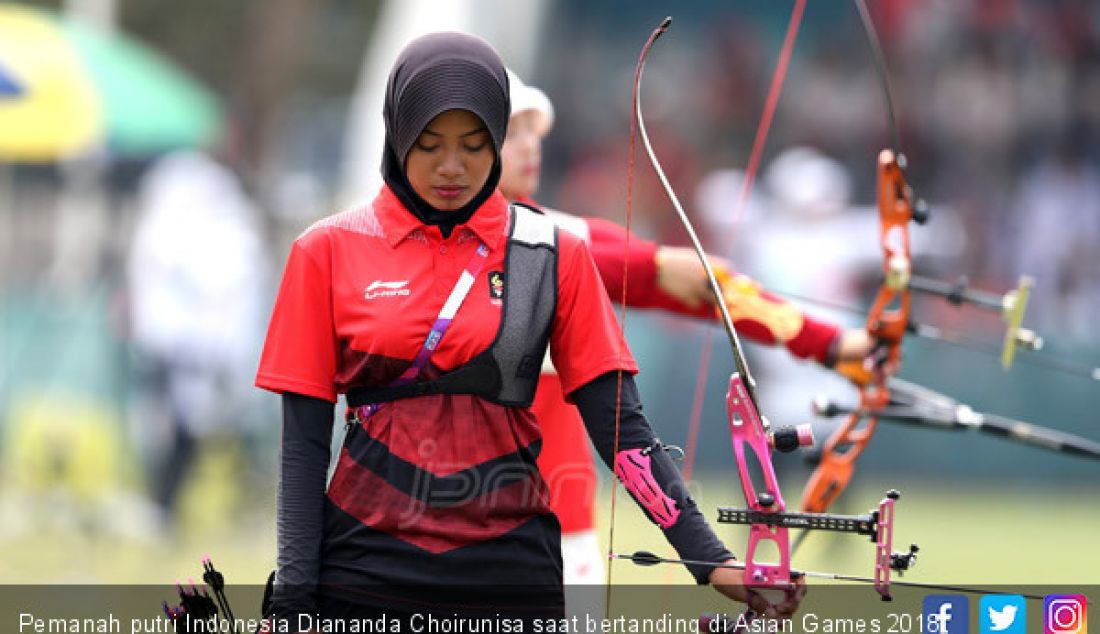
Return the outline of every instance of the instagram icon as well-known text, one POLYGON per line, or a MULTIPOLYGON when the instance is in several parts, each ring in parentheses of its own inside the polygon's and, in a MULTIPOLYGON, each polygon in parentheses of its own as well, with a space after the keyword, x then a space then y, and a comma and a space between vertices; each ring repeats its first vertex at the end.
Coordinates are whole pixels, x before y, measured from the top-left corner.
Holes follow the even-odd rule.
POLYGON ((1072 594, 1056 594, 1044 596, 1044 634, 1087 634, 1087 600, 1084 595, 1072 594))

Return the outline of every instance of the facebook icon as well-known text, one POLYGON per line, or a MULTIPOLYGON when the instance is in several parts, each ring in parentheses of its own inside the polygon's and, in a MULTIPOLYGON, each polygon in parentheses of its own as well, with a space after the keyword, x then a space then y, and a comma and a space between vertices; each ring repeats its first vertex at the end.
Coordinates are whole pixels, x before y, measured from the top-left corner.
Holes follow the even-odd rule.
POLYGON ((967 596, 962 595, 928 595, 923 599, 922 610, 923 630, 925 634, 969 634, 969 609, 967 596))

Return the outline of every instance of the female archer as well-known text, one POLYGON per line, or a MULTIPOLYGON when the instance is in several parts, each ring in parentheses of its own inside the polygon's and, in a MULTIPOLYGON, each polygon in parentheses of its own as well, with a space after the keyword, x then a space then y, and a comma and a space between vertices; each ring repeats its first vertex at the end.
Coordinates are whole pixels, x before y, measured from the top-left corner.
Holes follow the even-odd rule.
POLYGON ((498 54, 480 38, 456 33, 435 33, 412 41, 395 60, 387 85, 383 116, 386 130, 382 190, 369 206, 325 218, 304 232, 292 245, 258 370, 256 385, 283 395, 283 424, 277 508, 279 562, 272 609, 276 618, 417 618, 425 613, 529 620, 563 614, 560 526, 549 505, 546 483, 536 466, 543 431, 531 408, 542 359, 549 348, 564 393, 575 403, 597 450, 683 559, 713 563, 687 565, 695 579, 774 617, 793 614, 801 598, 796 591, 774 606, 745 586, 742 571, 716 564, 734 561, 688 495, 682 478, 646 422, 632 374, 637 371, 585 243, 532 210, 508 204, 497 188, 510 112, 508 76, 498 54), (347 436, 330 483, 325 487, 334 404, 342 393, 348 402, 347 436))

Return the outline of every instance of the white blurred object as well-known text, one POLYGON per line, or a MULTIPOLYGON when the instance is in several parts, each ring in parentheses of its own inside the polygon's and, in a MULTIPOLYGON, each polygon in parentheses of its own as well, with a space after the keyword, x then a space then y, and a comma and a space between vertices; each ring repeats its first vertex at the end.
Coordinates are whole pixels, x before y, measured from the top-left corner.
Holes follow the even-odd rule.
POLYGON ((118 21, 118 0, 64 0, 63 5, 65 13, 102 28, 114 28, 118 21))
POLYGON ((770 202, 758 194, 755 190, 751 192, 744 209, 739 211, 735 209, 745 177, 745 171, 735 168, 715 169, 704 176, 696 188, 694 199, 695 205, 708 228, 723 236, 728 236, 737 231, 738 223, 759 221, 770 210, 770 202))
POLYGON ((850 204, 852 187, 851 178, 843 164, 811 147, 795 146, 780 153, 765 170, 763 180, 776 205, 775 211, 795 214, 805 217, 820 217, 831 216, 846 210, 850 204))
POLYGON ((170 382, 171 398, 195 415, 186 417, 202 429, 210 425, 223 405, 218 397, 227 391, 244 391, 251 382, 264 315, 267 266, 263 246, 255 224, 258 212, 233 173, 206 155, 190 150, 166 155, 150 168, 142 183, 139 198, 139 211, 128 268, 133 338, 139 348, 180 368, 170 382))
POLYGON ((528 110, 533 110, 543 115, 543 123, 547 132, 552 128, 554 120, 554 111, 552 103, 547 95, 541 89, 528 85, 513 71, 509 67, 508 71, 511 107, 511 115, 515 115, 528 110))

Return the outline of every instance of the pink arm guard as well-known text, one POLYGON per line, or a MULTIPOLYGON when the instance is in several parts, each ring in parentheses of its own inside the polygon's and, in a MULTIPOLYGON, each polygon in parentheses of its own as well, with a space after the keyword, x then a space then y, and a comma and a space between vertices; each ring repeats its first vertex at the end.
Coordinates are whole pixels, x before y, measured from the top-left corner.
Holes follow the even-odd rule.
POLYGON ((615 467, 616 475, 632 495, 662 529, 670 528, 678 519, 680 511, 675 502, 664 493, 655 480, 652 473, 650 451, 648 447, 620 451, 616 456, 615 467))

